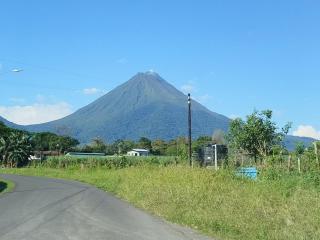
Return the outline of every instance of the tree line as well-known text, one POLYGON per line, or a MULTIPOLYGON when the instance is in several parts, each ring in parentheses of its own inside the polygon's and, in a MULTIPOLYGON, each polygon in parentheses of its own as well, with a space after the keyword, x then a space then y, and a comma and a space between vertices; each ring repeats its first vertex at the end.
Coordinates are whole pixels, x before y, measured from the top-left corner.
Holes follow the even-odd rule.
MULTIPOLYGON (((146 137, 142 137, 136 141, 119 139, 112 143, 108 143, 100 138, 96 138, 91 141, 91 143, 81 146, 76 147, 74 150, 78 152, 99 152, 106 153, 106 155, 124 155, 129 151, 136 148, 145 149, 149 150, 152 155, 173 156, 178 156, 187 158, 187 152, 188 142, 186 137, 181 136, 175 139, 169 140, 158 139, 152 140, 146 137)), ((222 130, 218 130, 214 132, 213 136, 201 136, 196 139, 192 140, 192 148, 195 152, 199 151, 202 146, 206 144, 214 143, 221 144, 225 144, 226 142, 224 134, 222 130)))
POLYGON ((47 132, 39 133, 32 133, 25 131, 10 128, 6 126, 0 121, 0 165, 8 167, 17 167, 22 166, 27 164, 31 156, 37 152, 51 151, 55 151, 62 154, 63 153, 70 150, 79 144, 77 140, 68 136, 59 136, 55 134, 47 132))
MULTIPOLYGON (((78 140, 68 136, 60 136, 53 133, 46 132, 38 133, 31 133, 24 131, 9 128, 0 122, 0 164, 6 166, 21 166, 27 163, 30 155, 41 152, 48 151, 54 151, 57 155, 64 154, 69 151, 86 152, 101 152, 107 155, 123 155, 135 148, 149 149, 152 155, 178 156, 184 159, 188 159, 188 140, 184 137, 180 137, 167 141, 160 139, 153 140, 143 137, 136 141, 120 139, 112 143, 108 143, 99 138, 95 138, 89 144, 79 145, 78 140)), ((211 144, 224 144, 228 146, 230 153, 236 153, 248 155, 253 157, 255 162, 261 161, 262 162, 269 156, 289 154, 283 141, 292 126, 290 122, 280 129, 272 119, 272 110, 266 110, 264 111, 255 111, 244 119, 238 118, 231 121, 228 133, 218 130, 214 131, 213 136, 201 136, 192 141, 192 148, 193 152, 198 153, 204 145, 211 144)), ((318 162, 319 162, 318 152, 320 148, 319 142, 311 146, 307 149, 302 143, 298 143, 295 150, 296 155, 302 155, 305 151, 309 152, 313 152, 318 162)))

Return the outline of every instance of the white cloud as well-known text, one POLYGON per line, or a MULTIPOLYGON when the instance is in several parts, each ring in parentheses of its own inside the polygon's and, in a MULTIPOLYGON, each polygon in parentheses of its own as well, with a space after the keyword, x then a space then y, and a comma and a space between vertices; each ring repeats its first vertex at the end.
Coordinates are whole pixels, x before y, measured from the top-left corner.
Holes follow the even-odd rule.
POLYGON ((23 125, 42 123, 62 118, 72 113, 72 107, 68 103, 62 102, 51 104, 39 103, 35 103, 32 105, 26 105, 22 106, 18 105, 14 106, 0 106, 0 116, 1 116, 12 122, 23 125))
POLYGON ((105 90, 98 89, 94 87, 92 88, 86 88, 82 90, 83 94, 88 95, 103 94, 107 93, 106 92, 105 90))
POLYGON ((298 126, 297 130, 293 131, 293 135, 296 136, 305 137, 309 137, 313 138, 318 139, 320 140, 320 131, 317 131, 313 126, 307 125, 301 125, 299 126, 298 126))
POLYGON ((191 93, 195 91, 195 87, 191 84, 186 84, 181 87, 182 92, 187 93, 191 93))

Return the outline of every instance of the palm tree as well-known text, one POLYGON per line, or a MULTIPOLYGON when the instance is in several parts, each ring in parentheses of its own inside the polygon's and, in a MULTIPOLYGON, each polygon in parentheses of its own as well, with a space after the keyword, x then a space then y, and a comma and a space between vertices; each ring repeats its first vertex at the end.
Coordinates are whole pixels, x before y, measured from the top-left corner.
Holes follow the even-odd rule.
POLYGON ((12 131, 8 136, 4 136, 0 137, 0 155, 2 159, 2 164, 6 166, 10 165, 10 167, 16 167, 24 164, 27 163, 29 157, 31 153, 31 147, 30 136, 23 132, 17 131, 12 131))
POLYGON ((12 145, 10 143, 9 137, 7 136, 3 136, 1 137, 0 138, 0 149, 1 163, 5 166, 7 165, 8 157, 11 150, 12 152, 12 145))

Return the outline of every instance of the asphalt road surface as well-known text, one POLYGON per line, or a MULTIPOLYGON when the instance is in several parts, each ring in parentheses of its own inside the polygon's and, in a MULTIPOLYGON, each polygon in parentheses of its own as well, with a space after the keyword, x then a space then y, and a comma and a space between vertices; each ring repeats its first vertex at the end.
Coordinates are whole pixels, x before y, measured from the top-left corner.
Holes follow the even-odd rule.
POLYGON ((1 174, 0 177, 13 181, 16 185, 13 192, 4 194, 0 196, 0 240, 65 240, 69 239, 76 240, 92 240, 99 239, 122 240, 188 240, 192 239, 197 240, 206 240, 210 239, 199 235, 189 229, 172 224, 166 222, 148 214, 115 197, 110 194, 85 184, 73 181, 69 181, 37 177, 31 177, 1 174))

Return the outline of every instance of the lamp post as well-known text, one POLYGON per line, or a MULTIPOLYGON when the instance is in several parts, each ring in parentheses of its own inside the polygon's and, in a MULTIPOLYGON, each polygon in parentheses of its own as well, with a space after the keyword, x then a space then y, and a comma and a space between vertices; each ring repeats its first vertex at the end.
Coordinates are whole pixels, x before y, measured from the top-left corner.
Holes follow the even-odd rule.
POLYGON ((191 123, 192 125, 191 118, 191 97, 189 92, 188 97, 188 148, 189 164, 191 168, 192 164, 192 145, 191 147, 192 143, 192 128, 191 123))

